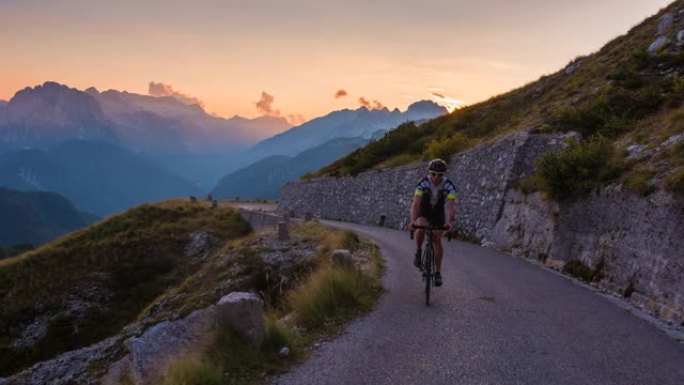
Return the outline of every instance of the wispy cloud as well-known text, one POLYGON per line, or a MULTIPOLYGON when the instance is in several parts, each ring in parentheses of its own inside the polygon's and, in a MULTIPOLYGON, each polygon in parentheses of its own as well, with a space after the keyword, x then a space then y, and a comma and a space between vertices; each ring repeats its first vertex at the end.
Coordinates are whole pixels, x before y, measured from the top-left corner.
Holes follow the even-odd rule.
POLYGON ((264 91, 262 91, 260 100, 256 103, 256 107, 258 112, 266 116, 271 116, 276 117, 280 116, 280 111, 272 109, 272 105, 274 101, 274 96, 271 95, 264 91))
POLYGON ((450 112, 454 110, 462 107, 467 104, 466 101, 458 99, 448 96, 446 90, 441 88, 429 88, 428 91, 431 100, 445 107, 450 112))
POLYGON ((381 102, 377 100, 373 100, 372 102, 361 96, 358 100, 360 105, 369 109, 382 109, 385 107, 384 106, 381 102))
POLYGON ((197 105, 202 108, 204 108, 204 103, 196 97, 192 97, 179 92, 173 89, 171 85, 152 81, 149 83, 149 87, 148 91, 149 95, 159 97, 172 97, 177 100, 185 104, 190 105, 197 105))
POLYGON ((348 95, 347 91, 343 89, 339 89, 335 94, 335 97, 336 99, 347 96, 348 95))
MULTIPOLYGON (((277 117, 281 116, 280 110, 274 109, 272 106, 275 100, 274 96, 262 90, 260 101, 256 102, 256 107, 259 113, 266 116, 277 117)), ((287 114, 283 117, 288 121, 288 123, 294 126, 299 125, 307 121, 302 114, 287 114)))

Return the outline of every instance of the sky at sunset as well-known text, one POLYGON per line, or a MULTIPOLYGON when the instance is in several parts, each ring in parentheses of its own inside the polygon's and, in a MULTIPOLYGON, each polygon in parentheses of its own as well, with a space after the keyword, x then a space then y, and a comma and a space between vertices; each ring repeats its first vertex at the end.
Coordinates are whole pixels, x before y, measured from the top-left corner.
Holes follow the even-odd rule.
POLYGON ((20 89, 53 80, 82 90, 93 85, 101 91, 115 89, 144 94, 176 93, 204 104, 205 111, 219 115, 254 117, 264 114, 285 116, 295 123, 344 108, 358 108, 361 104, 405 108, 415 100, 432 99, 446 105, 477 102, 519 86, 560 69, 577 56, 591 53, 668 4, 668 0, 521 0, 446 0, 398 1, 204 0, 186 1, 0 0, 0 100, 8 100, 20 89))

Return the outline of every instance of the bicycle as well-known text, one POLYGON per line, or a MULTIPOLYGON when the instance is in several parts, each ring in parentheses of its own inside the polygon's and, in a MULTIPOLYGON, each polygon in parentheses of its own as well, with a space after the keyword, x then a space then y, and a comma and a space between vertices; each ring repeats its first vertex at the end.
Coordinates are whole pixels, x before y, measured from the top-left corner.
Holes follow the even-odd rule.
MULTIPOLYGON (((436 264, 434 256, 434 231, 445 230, 449 227, 443 226, 426 226, 414 225, 409 237, 413 240, 413 235, 414 231, 419 229, 426 230, 426 244, 423 250, 421 261, 421 268, 420 268, 425 284, 426 306, 430 306, 430 295, 431 287, 434 286, 436 264)), ((451 241, 451 231, 447 235, 447 240, 451 241)))

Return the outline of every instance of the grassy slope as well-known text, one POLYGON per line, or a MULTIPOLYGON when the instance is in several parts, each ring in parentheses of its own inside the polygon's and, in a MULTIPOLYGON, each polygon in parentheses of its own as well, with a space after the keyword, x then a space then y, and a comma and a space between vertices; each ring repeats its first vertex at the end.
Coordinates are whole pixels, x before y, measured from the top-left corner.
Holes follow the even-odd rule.
MULTIPOLYGON (((534 129, 545 131, 561 131, 578 130, 588 136, 598 133, 611 138, 618 146, 633 143, 640 143, 653 147, 670 135, 684 131, 684 113, 681 107, 684 61, 684 56, 673 44, 655 56, 646 55, 646 48, 655 40, 658 20, 664 11, 675 12, 684 7, 684 1, 678 0, 660 13, 647 19, 624 35, 608 43, 598 52, 586 57, 579 58, 579 67, 568 75, 564 69, 522 87, 475 105, 469 106, 419 126, 409 123, 401 126, 385 136, 320 170, 311 176, 324 176, 353 175, 364 170, 393 166, 436 156, 444 157, 479 143, 488 141, 515 130, 534 129), (442 143, 452 141, 447 149, 442 143)), ((676 169, 682 165, 681 157, 675 154, 647 159, 648 167, 676 169)), ((682 26, 676 25, 667 33, 671 40, 682 26)), ((633 170, 628 166, 624 172, 633 170)))
POLYGON ((202 231, 208 232, 220 242, 246 235, 251 229, 231 208, 211 209, 208 203, 169 202, 152 205, 143 205, 82 230, 75 232, 28 253, 0 261, 0 346, 0 375, 7 374, 17 369, 66 351, 96 342, 117 332, 136 317, 155 298, 180 282, 199 267, 198 257, 187 256, 185 250, 193 232, 202 231), (10 342, 17 339, 27 325, 44 317, 50 318, 45 335, 29 347, 10 347, 10 342))

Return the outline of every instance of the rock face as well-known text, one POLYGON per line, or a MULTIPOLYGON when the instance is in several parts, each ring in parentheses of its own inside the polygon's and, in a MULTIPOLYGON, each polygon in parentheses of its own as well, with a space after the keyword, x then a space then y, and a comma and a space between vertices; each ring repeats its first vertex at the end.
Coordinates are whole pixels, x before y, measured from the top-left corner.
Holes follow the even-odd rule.
POLYGON ((257 346, 263 341, 264 333, 263 308, 263 302, 257 294, 251 293, 244 293, 234 292, 222 298, 217 305, 217 321, 219 329, 231 329, 236 331, 247 337, 251 342, 257 346))
MULTIPOLYGON (((557 151, 563 147, 568 135, 519 132, 454 156, 450 161, 447 177, 454 182, 458 195, 455 225, 459 230, 482 239, 483 243, 518 255, 541 260, 552 266, 562 267, 565 262, 577 259, 593 269, 601 268, 602 278, 596 284, 619 295, 629 295, 629 299, 664 320, 679 324, 684 322, 684 237, 684 199, 662 192, 643 198, 622 190, 619 186, 603 188, 576 202, 559 204, 543 198, 540 194, 525 195, 511 188, 512 181, 531 174, 535 159, 545 152, 557 151)), ((380 217, 385 216, 385 226, 403 229, 407 220, 415 184, 425 173, 426 164, 362 173, 355 177, 323 178, 289 184, 284 187, 279 208, 284 213, 293 212, 301 216, 312 214, 327 218, 367 224, 377 224, 380 217)))
POLYGON ((191 313, 188 317, 174 321, 164 321, 152 327, 139 337, 131 338, 124 343, 129 353, 121 360, 111 367, 109 373, 103 380, 103 384, 120 384, 126 379, 137 385, 161 383, 168 364, 171 360, 199 353, 209 345, 215 335, 215 326, 216 307, 212 306, 208 308, 191 313))

